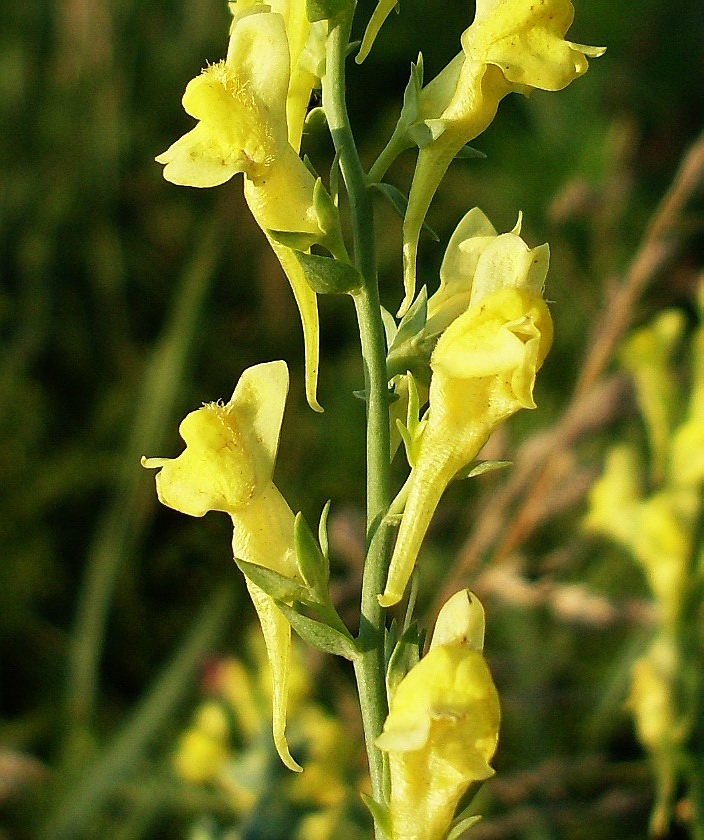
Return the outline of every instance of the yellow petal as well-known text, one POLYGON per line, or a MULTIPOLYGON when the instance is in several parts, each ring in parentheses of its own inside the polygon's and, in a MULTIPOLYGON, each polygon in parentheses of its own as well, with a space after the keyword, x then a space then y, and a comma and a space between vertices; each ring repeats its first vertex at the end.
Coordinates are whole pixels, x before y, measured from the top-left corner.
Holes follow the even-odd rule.
POLYGON ((248 88, 253 101, 257 103, 262 123, 266 122, 271 130, 283 137, 287 136, 285 115, 290 73, 290 57, 285 23, 282 16, 272 12, 263 11, 236 18, 231 33, 226 62, 229 71, 248 88))
POLYGON ((157 163, 166 164, 162 174, 166 180, 174 184, 204 188, 217 186, 226 182, 236 173, 242 171, 242 165, 239 156, 232 153, 232 146, 200 122, 196 127, 173 143, 168 149, 156 158, 157 163))
POLYGON ((399 0, 379 0, 366 27, 361 46, 358 54, 355 59, 356 63, 361 64, 370 52, 376 37, 386 19, 397 4, 399 0))
POLYGON ((273 361, 248 368, 242 373, 231 398, 224 408, 231 423, 241 429, 255 470, 257 482, 262 485, 272 481, 289 384, 288 368, 284 361, 273 361))
POLYGON ((441 609, 437 618, 431 641, 430 650, 443 645, 456 645, 462 647, 466 646, 481 653, 484 645, 485 625, 485 615, 483 606, 477 597, 467 589, 463 589, 451 596, 441 609))
POLYGON ((253 463, 243 444, 239 430, 227 423, 222 405, 210 404, 187 415, 179 429, 187 445, 183 453, 175 459, 142 459, 143 466, 162 468, 156 478, 157 495, 163 504, 186 514, 199 517, 212 510, 229 512, 249 503, 255 492, 256 478, 253 463))
POLYGON ((184 452, 175 459, 142 459, 144 467, 162 469, 156 478, 157 492, 162 503, 191 516, 202 516, 210 510, 224 511, 232 514, 250 504, 256 496, 264 492, 271 483, 288 384, 288 372, 284 362, 278 361, 256 366, 244 371, 229 404, 211 403, 189 414, 181 423, 179 431, 186 444, 184 452))
POLYGON ((498 235, 494 227, 482 211, 475 207, 466 214, 457 226, 448 244, 440 270, 440 287, 428 300, 428 319, 425 330, 431 335, 440 333, 457 317, 466 310, 469 304, 473 281, 479 259, 482 254, 498 235))
POLYGON ((174 183, 199 187, 217 186, 240 171, 252 177, 261 177, 282 148, 287 147, 286 103, 289 78, 289 57, 283 18, 267 11, 260 11, 237 19, 233 27, 227 60, 210 66, 187 86, 183 99, 185 111, 200 121, 196 127, 156 159, 166 165, 164 176, 174 183))
POLYGON ((246 504, 231 514, 233 529, 233 537, 232 541, 233 553, 236 558, 271 569, 289 578, 297 578, 298 572, 294 542, 294 514, 276 486, 271 482, 246 504))
POLYGON ((554 91, 562 89, 588 70, 586 55, 596 57, 604 53, 603 48, 585 47, 563 39, 573 20, 574 9, 570 0, 514 0, 510 4, 497 0, 478 1, 475 22, 462 34, 462 47, 469 58, 497 65, 508 81, 516 85, 554 91))

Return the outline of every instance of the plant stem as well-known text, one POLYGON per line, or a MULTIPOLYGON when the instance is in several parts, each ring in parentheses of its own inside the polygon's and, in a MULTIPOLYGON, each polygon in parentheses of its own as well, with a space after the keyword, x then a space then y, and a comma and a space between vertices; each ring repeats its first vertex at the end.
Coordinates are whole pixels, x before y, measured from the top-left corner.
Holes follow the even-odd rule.
MULTIPOLYGON (((384 639, 385 626, 384 612, 379 605, 377 597, 384 587, 390 555, 392 529, 380 527, 390 501, 390 482, 388 384, 386 368, 386 351, 377 280, 372 205, 365 174, 361 165, 351 129, 345 99, 345 60, 353 11, 330 22, 327 44, 326 72, 323 82, 323 104, 348 194, 352 221, 355 265, 364 279, 363 288, 354 295, 364 367, 367 410, 367 549, 362 586, 361 615, 358 643, 362 653, 355 666, 374 799, 382 804, 385 800, 386 786, 383 756, 373 743, 381 730, 387 711, 385 682, 384 639)), ((377 837, 381 837, 381 830, 377 828, 377 837)))

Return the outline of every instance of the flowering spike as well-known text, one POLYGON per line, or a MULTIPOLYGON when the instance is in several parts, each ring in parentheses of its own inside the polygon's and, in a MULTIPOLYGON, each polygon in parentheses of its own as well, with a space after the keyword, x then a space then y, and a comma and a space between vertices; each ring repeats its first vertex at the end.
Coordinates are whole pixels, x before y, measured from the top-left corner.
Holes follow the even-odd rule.
MULTIPOLYGON (((461 253, 445 256, 446 269, 459 272, 455 278, 447 274, 445 288, 454 290, 446 299, 454 306, 457 298, 468 292, 468 308, 444 330, 431 357, 432 375, 427 420, 407 485, 408 495, 384 590, 378 601, 386 608, 400 601, 414 567, 420 547, 439 500, 456 473, 472 461, 496 427, 521 408, 534 408, 533 391, 535 378, 552 342, 552 322, 542 294, 550 254, 546 245, 531 249, 514 233, 497 236, 477 236, 477 241, 452 239, 452 248, 461 253), (460 257, 462 251, 473 256, 464 263, 460 257), (464 270, 473 271, 473 276, 461 275, 464 270)), ((436 309, 436 318, 442 309, 442 297, 436 309)))

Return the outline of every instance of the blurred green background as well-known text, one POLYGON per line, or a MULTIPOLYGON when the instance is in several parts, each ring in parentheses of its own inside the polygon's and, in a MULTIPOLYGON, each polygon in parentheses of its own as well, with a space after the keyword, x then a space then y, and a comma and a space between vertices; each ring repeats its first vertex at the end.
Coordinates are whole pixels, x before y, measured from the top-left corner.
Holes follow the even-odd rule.
MULTIPOLYGON (((245 208, 238 181, 204 192, 167 184, 153 158, 193 124, 179 105, 184 86, 205 64, 224 55, 229 14, 223 0, 61 0, 5 3, 0 39, 0 764, 0 839, 32 837, 184 838, 206 806, 170 779, 170 755, 201 691, 202 664, 210 657, 240 652, 252 615, 229 553, 229 527, 224 515, 193 520, 157 506, 152 475, 139 467, 140 455, 176 455, 178 421, 201 402, 228 397, 242 369, 260 361, 285 357, 293 375, 276 480, 291 505, 315 523, 326 499, 332 499, 337 601, 354 626, 354 580, 359 571, 363 500, 363 406, 351 393, 362 386, 353 308, 347 298, 321 299, 322 351, 320 398, 326 413, 317 417, 304 406, 299 319, 287 284, 245 208)), ((538 387, 539 410, 512 422, 503 445, 509 457, 523 438, 557 421, 568 402, 607 290, 624 273, 685 149, 700 134, 704 109, 704 7, 700 0, 627 2, 580 0, 570 39, 609 48, 583 78, 561 93, 508 98, 491 128, 474 143, 488 159, 454 164, 428 216, 443 243, 468 208, 479 204, 500 230, 510 229, 521 209, 528 243, 551 242, 549 289, 557 340, 538 387)), ((497 766, 506 788, 487 795, 487 838, 637 838, 645 835, 652 791, 648 770, 623 707, 627 669, 648 628, 624 619, 602 627, 562 620, 550 610, 489 599, 489 656, 504 696, 505 722, 497 766)), ((404 1, 401 15, 392 15, 364 66, 349 65, 350 109, 362 156, 369 166, 395 123, 411 60, 422 50, 429 80, 454 54, 473 13, 472 3, 404 1)), ((586 581, 610 597, 646 597, 643 582, 626 557, 582 541, 577 531, 584 501, 577 492, 575 501, 517 545, 530 580, 586 581)), ((474 487, 452 487, 427 548, 428 578, 437 583, 448 554, 461 548, 483 513, 474 487)), ((654 283, 632 317, 638 322, 666 305, 686 305, 702 255, 692 243, 671 271, 654 283)), ((394 311, 400 299, 400 222, 380 205, 379 257, 383 300, 394 311)), ((581 447, 576 461, 596 474, 614 425, 598 429, 581 447)), ((431 288, 444 249, 426 240, 420 269, 431 288)), ((322 169, 331 156, 327 141, 314 137, 304 147, 322 169)), ((397 162, 388 178, 407 189, 413 164, 411 155, 397 162)), ((338 668, 330 677, 342 692, 352 689, 348 674, 338 668)), ((373 5, 366 2, 358 11, 359 36, 373 5)), ((227 808, 220 803, 220 824, 227 825, 227 808)))

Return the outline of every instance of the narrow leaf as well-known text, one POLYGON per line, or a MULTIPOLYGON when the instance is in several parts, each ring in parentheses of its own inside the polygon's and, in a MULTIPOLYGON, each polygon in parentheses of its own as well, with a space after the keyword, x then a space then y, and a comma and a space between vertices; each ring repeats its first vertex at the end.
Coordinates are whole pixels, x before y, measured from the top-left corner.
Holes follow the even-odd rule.
POLYGON ((321 233, 267 230, 267 235, 276 242, 286 247, 299 251, 306 251, 315 244, 319 242, 321 238, 321 233))
POLYGON ((391 838, 392 832, 391 819, 388 807, 386 805, 379 803, 370 796, 361 792, 361 797, 365 805, 370 812, 373 818, 375 826, 382 831, 387 840, 391 838))
POLYGON ((326 601, 328 597, 327 590, 329 575, 329 567, 326 556, 322 552, 301 512, 296 514, 294 522, 294 541, 299 570, 304 581, 309 589, 321 602, 326 601))
POLYGON ((475 815, 464 819, 454 825, 447 836, 447 840, 458 840, 466 831, 477 823, 482 819, 481 815, 475 815))
POLYGON ((289 622, 291 626, 304 641, 322 652, 340 656, 351 661, 355 660, 358 655, 358 650, 353 640, 335 628, 302 614, 292 607, 284 603, 277 604, 289 622))
POLYGON ((309 589, 300 583, 284 576, 273 570, 235 558, 236 563, 245 576, 268 595, 277 601, 290 602, 299 601, 305 603, 311 603, 312 599, 309 589))
POLYGON ((471 463, 457 472, 452 480, 461 480, 478 476, 489 472, 507 468, 512 465, 512 461, 495 461, 491 460, 471 463))
MULTIPOLYGON (((404 194, 397 188, 392 185, 385 182, 376 182, 371 185, 371 187, 381 193, 402 220, 405 216, 408 204, 408 200, 404 194)), ((434 241, 439 242, 440 238, 434 230, 424 223, 422 229, 434 241)))
MULTIPOLYGON (((332 500, 328 500, 325 505, 321 514, 318 530, 318 539, 321 550, 324 557, 329 564, 329 544, 327 530, 327 523, 332 500)), ((329 566, 328 568, 328 575, 329 573, 329 566)))
POLYGON ((483 152, 467 144, 460 149, 460 151, 455 155, 455 159, 467 160, 476 159, 486 159, 487 155, 483 152))

